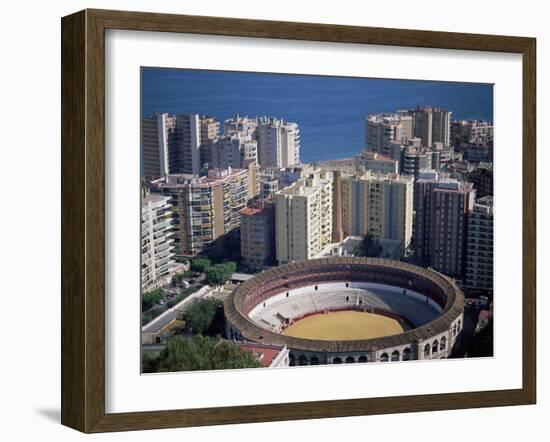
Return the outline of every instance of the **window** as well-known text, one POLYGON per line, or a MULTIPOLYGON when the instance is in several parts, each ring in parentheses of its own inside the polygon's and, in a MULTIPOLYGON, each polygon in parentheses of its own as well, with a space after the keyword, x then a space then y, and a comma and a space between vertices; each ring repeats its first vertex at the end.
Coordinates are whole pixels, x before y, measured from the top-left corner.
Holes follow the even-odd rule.
POLYGON ((383 353, 380 357, 380 362, 388 362, 389 358, 388 354, 387 353, 383 353))
POLYGON ((400 355, 399 351, 398 350, 394 350, 391 355, 391 361, 399 361, 400 355))
POLYGON ((425 345, 424 350, 424 357, 428 357, 430 354, 430 345, 429 343, 425 345))

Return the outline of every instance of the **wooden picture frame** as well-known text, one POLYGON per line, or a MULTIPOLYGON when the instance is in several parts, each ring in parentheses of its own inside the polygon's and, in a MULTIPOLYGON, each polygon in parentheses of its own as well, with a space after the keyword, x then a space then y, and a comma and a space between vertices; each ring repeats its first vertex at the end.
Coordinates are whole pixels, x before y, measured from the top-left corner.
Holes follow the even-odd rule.
POLYGON ((99 432, 300 419, 530 404, 536 401, 536 177, 536 40, 532 38, 332 25, 98 10, 86 10, 62 18, 62 406, 61 419, 63 424, 84 432, 99 432), (105 33, 106 29, 115 29, 315 41, 499 52, 522 54, 523 61, 523 381, 521 389, 506 390, 290 403, 109 414, 105 412, 105 269, 105 33))

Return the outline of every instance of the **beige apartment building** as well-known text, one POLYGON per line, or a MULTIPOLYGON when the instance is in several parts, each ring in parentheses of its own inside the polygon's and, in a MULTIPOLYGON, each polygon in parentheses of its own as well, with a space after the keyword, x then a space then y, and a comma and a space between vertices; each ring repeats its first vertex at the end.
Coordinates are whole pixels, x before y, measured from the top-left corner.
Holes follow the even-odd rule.
POLYGON ((160 194, 170 196, 170 202, 173 206, 175 226, 175 251, 177 259, 195 255, 210 247, 220 244, 224 236, 238 231, 241 219, 240 211, 245 207, 248 200, 248 171, 237 169, 212 169, 207 176, 200 177, 188 174, 168 175, 151 183, 151 191, 160 194))
POLYGON ((366 150, 376 152, 391 157, 391 142, 395 142, 402 143, 413 137, 413 117, 405 112, 400 112, 388 114, 373 114, 366 117, 365 135, 366 145, 366 150))
POLYGON ((202 116, 199 118, 200 130, 200 164, 202 168, 205 164, 212 165, 212 146, 215 140, 217 140, 220 136, 220 123, 215 118, 207 116, 202 116))
POLYGON ((380 239, 400 240, 403 253, 409 245, 412 237, 413 219, 413 177, 394 174, 376 174, 369 171, 342 176, 341 190, 342 222, 344 236, 362 236, 369 233, 380 239))
POLYGON ((332 231, 333 176, 331 171, 317 170, 311 174, 298 180, 292 185, 281 190, 275 194, 276 213, 275 217, 276 233, 276 257, 279 264, 283 264, 295 261, 299 261, 313 258, 322 251, 324 247, 331 243, 332 231))

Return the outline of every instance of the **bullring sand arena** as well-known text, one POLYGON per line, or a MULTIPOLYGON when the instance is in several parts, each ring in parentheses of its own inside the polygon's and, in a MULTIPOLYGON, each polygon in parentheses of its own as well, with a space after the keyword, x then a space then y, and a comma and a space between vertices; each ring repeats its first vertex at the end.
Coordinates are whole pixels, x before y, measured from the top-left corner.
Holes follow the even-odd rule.
POLYGON ((338 340, 347 340, 370 339, 385 336, 395 335, 401 333, 409 328, 403 323, 395 319, 386 316, 364 312, 352 311, 339 311, 335 312, 320 313, 303 318, 286 328, 282 334, 286 336, 300 337, 307 339, 313 339, 333 341, 338 340))

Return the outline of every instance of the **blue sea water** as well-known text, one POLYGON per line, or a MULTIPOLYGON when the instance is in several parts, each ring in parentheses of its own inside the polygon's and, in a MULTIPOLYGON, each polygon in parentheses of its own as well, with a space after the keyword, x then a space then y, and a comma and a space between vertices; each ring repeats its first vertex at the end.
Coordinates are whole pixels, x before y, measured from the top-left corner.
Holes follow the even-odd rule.
POLYGON ((142 68, 141 100, 143 117, 155 112, 207 114, 213 116, 222 121, 236 114, 252 116, 270 115, 298 123, 301 131, 301 158, 303 162, 351 157, 364 149, 365 114, 387 112, 424 105, 443 106, 453 111, 453 118, 493 120, 493 85, 487 84, 337 77, 174 69, 142 68))

